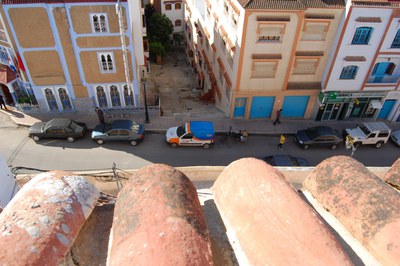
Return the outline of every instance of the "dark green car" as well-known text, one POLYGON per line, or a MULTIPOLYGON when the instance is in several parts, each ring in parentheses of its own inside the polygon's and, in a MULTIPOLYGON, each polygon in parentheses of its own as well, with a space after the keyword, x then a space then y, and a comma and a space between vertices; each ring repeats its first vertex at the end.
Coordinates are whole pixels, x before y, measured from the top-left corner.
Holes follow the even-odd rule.
POLYGON ((80 122, 65 118, 54 118, 47 122, 39 122, 32 125, 29 129, 29 135, 33 140, 37 142, 41 139, 47 138, 56 139, 56 138, 63 139, 67 139, 68 142, 72 142, 76 139, 84 136, 87 130, 87 127, 85 123, 80 122))
POLYGON ((102 124, 96 126, 93 130, 91 135, 92 139, 100 145, 108 141, 114 141, 127 142, 134 146, 141 142, 144 137, 144 124, 139 124, 134 121, 130 120, 115 120, 110 123, 102 124))

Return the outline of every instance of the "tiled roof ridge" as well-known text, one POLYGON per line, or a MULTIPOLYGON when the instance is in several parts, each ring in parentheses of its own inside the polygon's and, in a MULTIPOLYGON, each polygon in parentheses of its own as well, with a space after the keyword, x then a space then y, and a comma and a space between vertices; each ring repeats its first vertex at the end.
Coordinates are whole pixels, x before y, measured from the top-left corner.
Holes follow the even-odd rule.
MULTIPOLYGON (((55 4, 74 3, 97 3, 95 2, 104 3, 111 3, 115 4, 117 0, 2 0, 2 5, 9 5, 28 4, 55 4)), ((126 2, 129 0, 119 0, 122 2, 126 2)))
POLYGON ((363 165, 352 158, 345 156, 335 156, 325 160, 315 167, 303 183, 301 191, 297 191, 280 170, 254 158, 244 158, 233 162, 220 173, 211 191, 201 192, 201 187, 197 191, 188 177, 176 168, 167 165, 155 164, 141 168, 134 172, 116 198, 111 195, 100 193, 83 177, 60 171, 40 174, 26 184, 0 214, 0 264, 11 265, 40 264, 44 261, 51 264, 59 264, 63 260, 66 265, 78 262, 83 265, 88 263, 114 265, 128 264, 133 261, 139 264, 152 265, 160 261, 173 261, 173 265, 227 265, 239 261, 257 265, 267 261, 281 265, 298 265, 298 261, 307 261, 311 264, 348 265, 353 263, 357 266, 371 258, 385 265, 392 265, 400 260, 400 193, 393 188, 400 187, 400 158, 395 162, 383 178, 379 178, 363 165), (330 214, 346 231, 333 233, 325 224, 330 222, 321 209, 330 214), (363 247, 362 254, 347 241, 354 241, 363 247), (342 240, 343 233, 352 239, 342 240))
POLYGON ((291 10, 313 8, 342 8, 346 5, 344 0, 238 0, 239 4, 241 4, 243 8, 248 9, 284 9, 291 10))

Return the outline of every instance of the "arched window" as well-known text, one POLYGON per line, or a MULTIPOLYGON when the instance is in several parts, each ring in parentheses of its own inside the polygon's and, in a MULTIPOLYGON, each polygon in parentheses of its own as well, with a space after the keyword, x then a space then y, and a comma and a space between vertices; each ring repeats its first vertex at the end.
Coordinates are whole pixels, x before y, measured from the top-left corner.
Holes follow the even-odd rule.
POLYGON ((126 85, 124 85, 124 91, 125 105, 128 106, 134 106, 133 95, 132 89, 130 89, 130 94, 127 92, 129 92, 128 90, 128 86, 126 85))
POLYGON ((176 2, 175 7, 176 10, 181 9, 181 3, 177 3, 176 2))
POLYGON ((99 19, 97 15, 93 15, 92 17, 92 21, 93 27, 95 32, 101 32, 100 28, 100 24, 99 19))
POLYGON ((400 48, 400 29, 398 29, 394 39, 392 43, 391 48, 400 48))
POLYGON ((114 107, 120 107, 121 105, 120 95, 118 89, 115 85, 112 85, 110 88, 110 94, 113 108, 114 107))
POLYGON ((165 10, 171 10, 171 4, 166 4, 165 6, 165 10))
POLYGON ((49 107, 50 111, 59 110, 57 102, 52 90, 48 88, 46 89, 45 90, 45 97, 49 107))
POLYGON ((100 15, 100 26, 101 32, 107 32, 107 28, 106 17, 104 15, 100 15))
POLYGON ((354 65, 350 65, 343 68, 340 77, 340 79, 355 79, 357 72, 359 67, 354 65))
POLYGON ((59 93, 59 97, 62 105, 63 110, 71 110, 72 108, 71 102, 68 94, 65 88, 59 88, 58 93, 59 93))
POLYGON ((182 23, 181 20, 179 20, 179 19, 175 21, 175 26, 181 26, 182 23))
POLYGON ((106 14, 98 13, 91 15, 92 23, 92 27, 94 32, 106 32, 108 31, 108 27, 107 18, 106 14))
POLYGON ((97 98, 99 105, 100 108, 106 108, 108 107, 107 98, 103 87, 101 86, 97 86, 96 89, 97 98))
POLYGON ((99 53, 99 57, 101 69, 101 72, 113 72, 114 70, 114 66, 113 57, 111 53, 99 53))
POLYGON ((373 28, 371 27, 360 27, 358 28, 357 28, 352 41, 352 44, 364 44, 362 45, 368 44, 372 34, 373 30, 373 28))

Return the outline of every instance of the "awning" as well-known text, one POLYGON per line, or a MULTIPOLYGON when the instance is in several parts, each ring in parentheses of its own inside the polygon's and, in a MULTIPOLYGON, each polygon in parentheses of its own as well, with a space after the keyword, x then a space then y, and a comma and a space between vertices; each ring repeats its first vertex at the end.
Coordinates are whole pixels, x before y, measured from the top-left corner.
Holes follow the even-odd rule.
POLYGON ((369 105, 374 109, 382 109, 382 105, 381 102, 377 101, 370 101, 369 105))

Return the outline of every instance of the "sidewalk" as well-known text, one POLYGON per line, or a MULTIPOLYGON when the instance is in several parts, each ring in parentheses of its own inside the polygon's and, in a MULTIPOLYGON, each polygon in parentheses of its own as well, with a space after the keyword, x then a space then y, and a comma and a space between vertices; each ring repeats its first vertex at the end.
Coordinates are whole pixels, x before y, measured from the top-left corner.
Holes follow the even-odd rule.
MULTIPOLYGON (((149 114, 149 123, 145 123, 145 113, 132 115, 132 119, 139 123, 144 123, 146 131, 157 132, 165 132, 169 127, 178 125, 190 120, 203 120, 212 121, 216 132, 219 133, 227 132, 231 125, 233 130, 237 132, 241 129, 246 129, 250 134, 264 134, 269 135, 290 134, 295 134, 298 130, 313 126, 327 125, 340 131, 345 128, 353 127, 362 121, 320 121, 297 119, 289 119, 281 118, 281 124, 274 126, 270 119, 256 120, 233 119, 218 117, 211 117, 206 114, 203 118, 201 117, 191 118, 183 115, 169 116, 161 116, 149 114)), ((7 111, 2 109, 0 113, 9 115, 13 122, 19 125, 30 127, 34 122, 47 121, 54 117, 60 117, 69 118, 87 123, 89 130, 99 123, 97 116, 94 112, 86 115, 77 117, 74 113, 52 114, 33 114, 31 115, 25 114, 13 108, 7 111)), ((388 122, 384 122, 393 130, 400 129, 400 123, 396 122, 388 122)))

